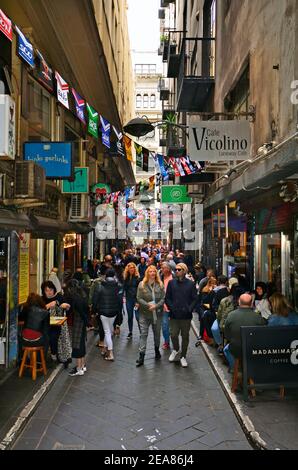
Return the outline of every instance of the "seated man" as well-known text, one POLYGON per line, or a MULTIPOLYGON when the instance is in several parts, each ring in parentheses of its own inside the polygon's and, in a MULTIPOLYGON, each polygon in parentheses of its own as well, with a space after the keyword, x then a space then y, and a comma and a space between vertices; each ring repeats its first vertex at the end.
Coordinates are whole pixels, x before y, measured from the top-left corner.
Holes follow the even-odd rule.
POLYGON ((229 342, 224 349, 224 353, 229 364, 230 370, 231 372, 233 370, 236 357, 237 358, 242 358, 242 353, 241 336, 240 327, 245 326, 261 326, 266 324, 265 320, 259 315, 261 314, 255 312, 252 307, 252 296, 249 294, 242 294, 239 299, 239 308, 230 313, 225 323, 224 332, 225 337, 229 342))

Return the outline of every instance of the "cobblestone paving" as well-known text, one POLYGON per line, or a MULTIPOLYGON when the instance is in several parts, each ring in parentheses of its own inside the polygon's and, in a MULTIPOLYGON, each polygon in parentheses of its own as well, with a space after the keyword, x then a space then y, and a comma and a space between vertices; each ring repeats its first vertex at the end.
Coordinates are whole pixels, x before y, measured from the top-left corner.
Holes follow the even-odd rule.
POLYGON ((98 348, 92 347, 89 353, 87 373, 81 377, 70 377, 63 371, 30 420, 15 444, 13 449, 55 449, 154 450, 247 450, 251 448, 228 402, 201 349, 194 346, 195 339, 192 333, 188 357, 189 367, 184 369, 178 363, 172 364, 168 362, 169 351, 162 352, 162 360, 155 361, 151 330, 144 367, 135 368, 135 361, 138 355, 138 334, 135 328, 133 340, 127 340, 126 328, 122 327, 121 336, 115 339, 115 363, 102 360, 98 348))

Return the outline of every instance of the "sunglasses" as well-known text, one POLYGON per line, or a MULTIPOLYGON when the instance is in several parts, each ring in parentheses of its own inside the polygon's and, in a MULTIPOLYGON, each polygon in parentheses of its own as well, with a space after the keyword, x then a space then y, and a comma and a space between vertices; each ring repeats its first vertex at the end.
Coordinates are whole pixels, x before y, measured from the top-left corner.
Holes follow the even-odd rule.
POLYGON ((184 270, 180 268, 174 270, 180 272, 184 270))

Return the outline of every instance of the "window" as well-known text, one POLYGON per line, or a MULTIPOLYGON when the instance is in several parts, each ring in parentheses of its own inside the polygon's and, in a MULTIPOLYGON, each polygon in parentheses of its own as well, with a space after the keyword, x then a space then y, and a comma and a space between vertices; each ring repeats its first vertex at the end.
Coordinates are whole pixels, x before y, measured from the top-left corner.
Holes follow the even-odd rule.
POLYGON ((28 141, 47 141, 51 139, 51 95, 25 71, 23 81, 22 110, 22 114, 28 121, 28 141))
POLYGON ((149 96, 148 94, 144 94, 143 99, 143 108, 148 108, 149 106, 149 96))
POLYGON ((73 158, 74 166, 81 166, 80 147, 80 141, 82 133, 80 121, 79 121, 69 112, 65 111, 65 115, 64 134, 64 140, 69 142, 73 142, 73 158))
POLYGON ((150 106, 151 108, 155 108, 156 106, 156 96, 155 94, 151 94, 150 101, 150 106))
POLYGON ((225 107, 227 111, 232 112, 248 112, 249 110, 250 83, 250 68, 248 64, 236 85, 225 98, 225 107))
POLYGON ((140 74, 147 75, 156 74, 156 64, 136 64, 135 67, 135 72, 136 74, 140 74))
POLYGON ((137 94, 136 99, 136 108, 142 108, 142 98, 141 94, 137 94))

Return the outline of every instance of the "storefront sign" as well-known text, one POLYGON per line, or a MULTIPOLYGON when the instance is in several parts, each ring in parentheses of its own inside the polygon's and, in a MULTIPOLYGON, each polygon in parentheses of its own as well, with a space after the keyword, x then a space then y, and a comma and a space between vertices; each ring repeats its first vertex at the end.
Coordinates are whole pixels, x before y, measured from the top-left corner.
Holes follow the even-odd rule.
POLYGON ((0 30, 11 42, 13 37, 12 24, 11 20, 4 14, 2 10, 0 10, 0 30))
POLYGON ((47 179, 70 179, 73 175, 73 161, 72 154, 73 156, 72 143, 70 142, 28 142, 24 144, 24 160, 29 161, 34 161, 45 169, 47 179))
POLYGON ((108 121, 101 116, 100 116, 102 135, 102 143, 108 148, 110 148, 110 141, 111 125, 108 121))
POLYGON ((36 61, 36 73, 38 81, 50 92, 53 93, 54 89, 54 85, 53 72, 51 68, 50 68, 40 52, 38 51, 37 50, 36 61))
POLYGON ((35 67, 33 46, 28 40, 19 28, 16 25, 16 30, 18 34, 18 55, 29 65, 33 68, 35 67))
POLYGON ((2 277, 6 277, 7 275, 7 269, 8 249, 8 238, 0 235, 0 280, 1 278, 2 277))
POLYGON ((107 194, 111 194, 111 189, 109 185, 103 183, 99 183, 97 184, 92 186, 91 189, 91 201, 93 205, 103 204, 102 203, 104 198, 107 194))
POLYGON ((241 327, 243 358, 243 379, 244 395, 247 400, 248 392, 247 388, 248 378, 253 380, 254 384, 262 386, 267 385, 274 387, 285 386, 298 386, 298 326, 285 327, 287 326, 275 327, 262 326, 260 327, 241 327))
POLYGON ((187 191, 187 186, 184 186, 173 185, 169 186, 162 186, 161 201, 162 203, 171 204, 188 204, 192 202, 192 199, 188 196, 187 191))
POLYGON ((89 192, 89 168, 87 167, 76 167, 74 170, 74 180, 75 181, 71 182, 68 180, 63 180, 62 183, 62 193, 75 194, 88 194, 89 192))
POLYGON ((0 157, 4 157, 6 159, 15 159, 15 103, 13 99, 8 95, 0 95, 0 153, 0 157))
POLYGON ((190 159, 196 161, 207 161, 211 162, 226 161, 232 161, 245 160, 250 158, 251 142, 251 135, 250 122, 246 120, 216 121, 199 121, 193 117, 190 122, 189 137, 190 159))
POLYGON ((55 76, 57 83, 57 98, 60 103, 68 109, 69 109, 68 92, 69 94, 69 86, 56 70, 55 75, 55 76))
POLYGON ((30 234, 26 233, 21 233, 23 234, 19 234, 19 238, 20 242, 19 247, 19 277, 18 298, 18 304, 22 304, 25 303, 30 292, 30 234))
POLYGON ((99 115, 87 102, 88 121, 88 133, 96 138, 98 138, 98 127, 99 115))
POLYGON ((75 101, 76 111, 77 116, 80 121, 84 124, 86 124, 85 115, 85 108, 86 104, 84 99, 76 92, 74 88, 72 88, 72 93, 75 101))

